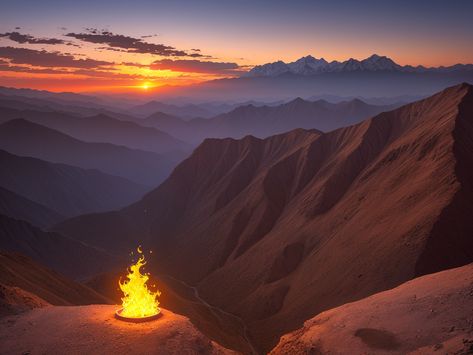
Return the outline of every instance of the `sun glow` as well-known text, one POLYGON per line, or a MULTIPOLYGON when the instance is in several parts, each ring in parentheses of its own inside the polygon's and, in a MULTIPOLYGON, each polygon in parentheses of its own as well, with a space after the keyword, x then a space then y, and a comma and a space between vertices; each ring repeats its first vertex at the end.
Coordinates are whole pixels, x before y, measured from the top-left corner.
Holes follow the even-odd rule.
POLYGON ((152 85, 148 82, 146 82, 142 84, 141 87, 143 90, 147 91, 151 86, 152 85))
POLYGON ((160 313, 159 302, 156 298, 160 296, 161 292, 157 290, 158 291, 153 292, 148 288, 146 284, 149 279, 149 274, 142 274, 140 270, 146 263, 145 258, 139 246, 137 249, 139 255, 139 259, 135 264, 131 265, 126 276, 127 280, 123 281, 119 280, 119 286, 125 296, 122 299, 122 310, 119 311, 119 316, 127 318, 143 318, 155 316, 160 313))

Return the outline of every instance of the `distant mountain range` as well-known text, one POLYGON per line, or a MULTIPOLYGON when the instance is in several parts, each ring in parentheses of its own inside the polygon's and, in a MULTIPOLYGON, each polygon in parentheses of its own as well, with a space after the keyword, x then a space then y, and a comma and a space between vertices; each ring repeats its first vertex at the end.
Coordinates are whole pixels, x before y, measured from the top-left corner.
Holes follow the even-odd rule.
POLYGON ((141 126, 136 123, 127 121, 123 121, 101 114, 89 117, 80 117, 74 116, 68 113, 56 112, 48 112, 24 109, 26 110, 20 110, 0 106, 0 123, 17 118, 22 118, 35 123, 52 128, 59 131, 86 142, 101 142, 127 146, 131 148, 145 150, 160 153, 168 153, 178 156, 189 150, 189 146, 166 133, 160 131, 156 129, 141 126))
POLYGON ((187 142, 199 143, 206 138, 222 138, 227 137, 240 138, 246 135, 252 135, 256 137, 263 138, 298 128, 315 129, 323 131, 327 131, 356 123, 361 120, 396 107, 399 105, 370 105, 358 99, 333 104, 324 100, 309 101, 298 98, 289 102, 275 106, 255 106, 251 104, 237 107, 228 113, 224 113, 208 119, 193 119, 188 121, 160 112, 154 114, 138 122, 143 125, 154 127, 187 142))
MULTIPOLYGON (((97 170, 88 170, 64 164, 57 164, 34 158, 14 155, 0 149, 0 186, 7 190, 45 207, 59 215, 67 217, 87 213, 115 209, 133 202, 142 196, 149 189, 144 186, 123 178, 107 174, 97 170)), ((21 218, 23 215, 15 215, 14 218, 21 218)), ((14 210, 9 210, 11 215, 14 210)), ((34 222, 34 218, 29 221, 34 222)), ((26 209, 17 209, 21 211, 26 209)))
POLYGON ((157 111, 172 115, 177 116, 183 119, 196 118, 198 117, 207 118, 214 116, 224 110, 231 109, 231 105, 229 108, 226 104, 223 108, 220 106, 206 105, 202 104, 200 105, 194 104, 178 105, 168 104, 154 100, 143 104, 135 106, 129 109, 130 114, 141 116, 147 116, 157 111))
POLYGON ((0 106, 21 110, 32 110, 48 112, 57 112, 68 113, 73 115, 86 117, 101 114, 107 115, 114 118, 127 121, 133 121, 134 117, 128 115, 116 109, 91 106, 86 106, 88 103, 77 102, 79 103, 66 103, 57 99, 31 97, 17 95, 24 92, 21 90, 16 90, 12 89, 6 90, 0 86, 0 106), (2 92, 13 93, 13 95, 2 94, 2 92))
POLYGON ((96 169, 109 174, 126 178, 142 185, 152 187, 156 186, 166 178, 176 163, 157 153, 128 148, 129 147, 107 143, 91 143, 82 141, 50 128, 22 119, 14 119, 0 125, 0 148, 17 155, 34 157, 56 163, 62 163, 88 169, 96 169))
POLYGON ((391 71, 416 73, 433 72, 473 71, 473 64, 458 64, 446 67, 425 67, 420 65, 415 67, 410 65, 401 66, 388 57, 374 54, 364 60, 358 60, 351 58, 343 62, 336 61, 328 62, 323 58, 317 59, 310 55, 301 58, 291 63, 287 63, 280 61, 256 66, 248 72, 245 76, 252 77, 264 76, 269 77, 274 77, 289 73, 291 74, 307 76, 333 72, 348 72, 361 71, 368 72, 391 71))
POLYGON ((399 65, 386 56, 373 55, 363 60, 352 59, 342 62, 335 61, 327 62, 324 58, 319 59, 309 56, 304 57, 290 63, 280 61, 259 65, 240 77, 214 80, 185 87, 170 87, 160 93, 159 100, 164 101, 173 97, 187 97, 202 100, 234 100, 238 101, 253 100, 262 101, 286 99, 290 97, 309 97, 323 95, 366 97, 392 97, 404 95, 411 96, 427 96, 446 87, 466 82, 473 83, 473 64, 458 64, 447 67, 428 68, 421 66, 399 65))

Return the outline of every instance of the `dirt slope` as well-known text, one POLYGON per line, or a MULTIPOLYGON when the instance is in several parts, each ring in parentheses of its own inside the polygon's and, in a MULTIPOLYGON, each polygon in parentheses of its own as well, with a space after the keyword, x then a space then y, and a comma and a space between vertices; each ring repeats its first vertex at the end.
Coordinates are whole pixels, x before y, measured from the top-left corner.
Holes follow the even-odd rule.
POLYGON ((72 281, 24 256, 17 254, 0 252, 0 283, 6 286, 17 287, 36 296, 53 305, 81 305, 97 303, 111 303, 108 299, 82 284, 72 281))
POLYGON ((304 323, 303 328, 282 337, 278 345, 272 350, 271 354, 366 354, 389 353, 406 354, 410 353, 421 354, 437 353, 442 354, 471 354, 473 350, 473 263, 469 265, 417 278, 389 291, 382 292, 356 302, 350 303, 322 313, 304 323))
POLYGON ((8 286, 4 285, 0 283, 0 317, 8 315, 19 314, 30 310, 35 308, 39 308, 49 306, 50 304, 39 297, 18 287, 8 286))
POLYGON ((114 318, 114 313, 118 306, 94 306, 58 307, 48 307, 34 310, 19 316, 13 316, 0 319, 0 353, 5 354, 22 354, 26 353, 37 354, 146 354, 230 354, 234 353, 213 342, 200 333, 185 317, 177 315, 162 308, 163 317, 153 322, 136 324, 123 322, 114 318))

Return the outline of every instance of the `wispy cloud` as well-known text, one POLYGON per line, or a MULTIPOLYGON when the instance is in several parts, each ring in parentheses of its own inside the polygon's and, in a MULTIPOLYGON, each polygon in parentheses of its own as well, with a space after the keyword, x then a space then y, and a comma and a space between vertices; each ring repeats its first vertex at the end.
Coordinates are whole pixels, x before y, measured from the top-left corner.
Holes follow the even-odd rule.
POLYGON ((77 39, 84 42, 107 45, 106 49, 117 50, 122 50, 131 53, 149 54, 163 56, 169 56, 184 57, 188 56, 193 57, 202 57, 203 55, 196 53, 189 53, 183 50, 179 50, 173 47, 162 44, 157 44, 144 41, 142 38, 137 38, 129 36, 117 34, 107 31, 102 31, 95 29, 87 29, 87 32, 83 33, 77 33, 71 32, 66 34, 65 36, 77 39))
POLYGON ((215 62, 211 61, 189 60, 178 60, 164 59, 162 60, 154 61, 150 66, 151 69, 156 70, 169 70, 183 72, 205 73, 214 74, 229 74, 234 73, 240 69, 239 65, 235 63, 229 62, 215 62))

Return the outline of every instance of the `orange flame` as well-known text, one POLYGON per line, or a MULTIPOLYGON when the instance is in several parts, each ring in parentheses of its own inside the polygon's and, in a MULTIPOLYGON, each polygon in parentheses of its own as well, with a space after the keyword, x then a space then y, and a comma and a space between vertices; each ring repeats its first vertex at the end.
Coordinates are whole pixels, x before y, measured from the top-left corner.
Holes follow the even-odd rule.
POLYGON ((120 288, 124 294, 122 301, 122 305, 123 309, 121 313, 122 316, 132 318, 141 318, 155 315, 160 313, 159 302, 156 298, 160 296, 161 292, 159 291, 153 292, 149 290, 146 284, 149 278, 148 274, 142 274, 139 269, 146 264, 145 259, 139 246, 136 251, 141 255, 136 263, 130 266, 129 272, 124 282, 119 281, 120 288))

